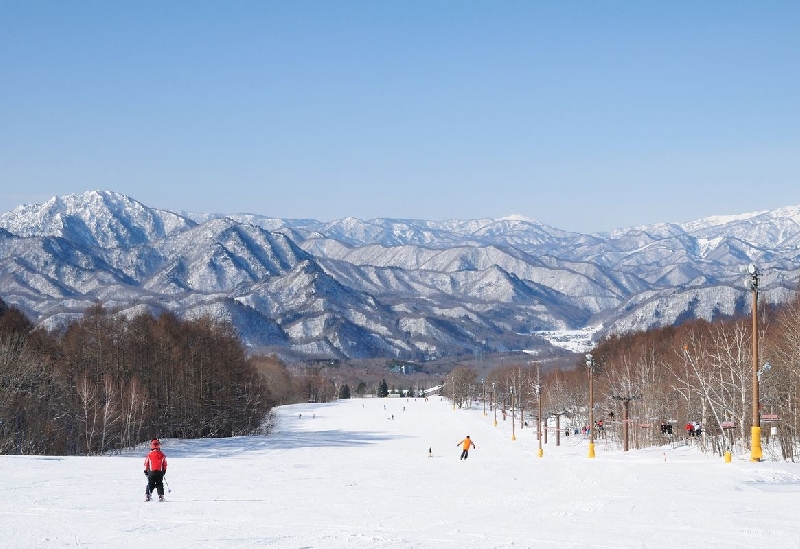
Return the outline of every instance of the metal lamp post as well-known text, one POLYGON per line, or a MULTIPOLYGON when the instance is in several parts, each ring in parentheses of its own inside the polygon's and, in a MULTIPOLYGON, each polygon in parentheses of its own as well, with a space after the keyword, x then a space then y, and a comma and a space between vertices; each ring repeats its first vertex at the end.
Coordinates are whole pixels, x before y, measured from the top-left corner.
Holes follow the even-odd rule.
POLYGON ((512 435, 511 439, 512 441, 516 440, 515 433, 515 421, 514 398, 514 389, 512 385, 509 390, 510 392, 511 400, 510 398, 511 403, 512 421, 512 435))
POLYGON ((486 385, 485 380, 486 379, 482 380, 483 390, 483 415, 485 416, 487 415, 486 410, 486 385))
POLYGON ((538 382, 535 386, 535 391, 537 396, 538 404, 537 434, 538 440, 538 457, 543 457, 542 438, 542 411, 541 390, 541 386, 538 382))
POLYGON ((751 461, 757 462, 761 460, 762 456, 760 419, 759 408, 759 390, 758 349, 757 312, 759 279, 760 273, 754 264, 749 264, 747 270, 750 276, 749 285, 752 295, 752 394, 752 416, 751 439, 751 461))
POLYGON ((592 354, 585 354, 588 373, 589 383, 589 436, 590 434, 588 456, 590 458, 595 458, 594 437, 594 428, 593 409, 594 405, 593 388, 593 382, 594 360, 592 354))
POLYGON ((497 403, 495 399, 496 399, 496 384, 494 381, 492 384, 492 396, 493 400, 494 416, 494 425, 496 428, 497 424, 497 403))

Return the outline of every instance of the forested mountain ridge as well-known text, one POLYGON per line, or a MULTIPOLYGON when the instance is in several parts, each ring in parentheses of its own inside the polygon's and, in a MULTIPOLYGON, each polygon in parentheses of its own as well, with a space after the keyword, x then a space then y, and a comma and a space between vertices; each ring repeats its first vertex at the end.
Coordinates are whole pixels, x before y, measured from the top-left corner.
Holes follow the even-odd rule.
POLYGON ((739 266, 754 262, 762 272, 761 286, 768 301, 783 301, 795 289, 800 273, 800 206, 726 217, 711 217, 688 223, 626 228, 590 235, 564 231, 524 218, 437 221, 347 218, 330 222, 273 218, 251 214, 195 214, 152 209, 129 197, 104 190, 53 198, 45 204, 22 206, 0 215, 0 296, 48 327, 70 320, 96 301, 128 312, 169 310, 185 318, 212 317, 231 321, 250 348, 288 356, 425 358, 548 346, 535 332, 603 326, 603 330, 619 332, 671 324, 686 318, 708 318, 749 311, 749 295, 739 266))

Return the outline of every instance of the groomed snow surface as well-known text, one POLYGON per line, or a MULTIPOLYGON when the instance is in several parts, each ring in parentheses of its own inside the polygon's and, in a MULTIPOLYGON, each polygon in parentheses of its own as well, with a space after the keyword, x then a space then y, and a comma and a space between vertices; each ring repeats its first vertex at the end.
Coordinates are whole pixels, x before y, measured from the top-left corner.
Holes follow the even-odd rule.
POLYGON ((597 441, 595 460, 587 457, 587 440, 580 436, 562 437, 558 447, 551 432, 540 459, 534 428, 518 429, 512 442, 510 419, 493 426, 493 413, 484 417, 482 404, 467 410, 453 410, 448 400, 432 399, 357 399, 328 404, 303 404, 278 408, 277 429, 268 437, 162 441, 169 462, 167 502, 144 502, 143 447, 117 455, 94 457, 50 457, 0 456, 0 546, 19 548, 28 547, 297 548, 633 548, 800 548, 800 464, 770 462, 750 463, 748 455, 737 455, 730 464, 685 445, 624 452, 597 441), (478 447, 462 462, 457 443, 468 433, 478 447))

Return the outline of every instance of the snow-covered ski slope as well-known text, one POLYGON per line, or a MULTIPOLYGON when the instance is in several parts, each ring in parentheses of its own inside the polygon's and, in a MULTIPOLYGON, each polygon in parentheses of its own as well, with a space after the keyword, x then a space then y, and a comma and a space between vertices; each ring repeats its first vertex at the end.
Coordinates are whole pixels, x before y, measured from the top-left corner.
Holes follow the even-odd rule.
POLYGON ((170 465, 166 479, 171 490, 165 503, 143 501, 145 481, 141 468, 146 449, 99 457, 42 457, 0 456, 0 547, 138 548, 147 547, 180 548, 459 548, 795 548, 800 547, 800 465, 774 462, 750 463, 747 455, 736 456, 730 465, 685 446, 623 453, 598 442, 595 459, 587 459, 587 440, 578 436, 563 437, 558 448, 552 433, 540 459, 533 428, 518 429, 512 442, 510 420, 493 425, 493 415, 484 416, 482 406, 454 411, 447 400, 433 399, 358 399, 329 404, 308 404, 280 407, 277 431, 269 437, 245 437, 221 440, 163 440, 170 465), (462 462, 456 443, 469 433, 478 447, 462 462))

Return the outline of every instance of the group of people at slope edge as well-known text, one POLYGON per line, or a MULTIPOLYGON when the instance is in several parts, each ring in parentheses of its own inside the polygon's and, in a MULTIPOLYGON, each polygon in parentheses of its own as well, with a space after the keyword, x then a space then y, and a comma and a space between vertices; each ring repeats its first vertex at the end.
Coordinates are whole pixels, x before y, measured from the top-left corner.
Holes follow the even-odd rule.
POLYGON ((697 437, 702 434, 702 430, 700 422, 694 421, 696 422, 689 422, 684 426, 688 436, 693 437, 697 437))

